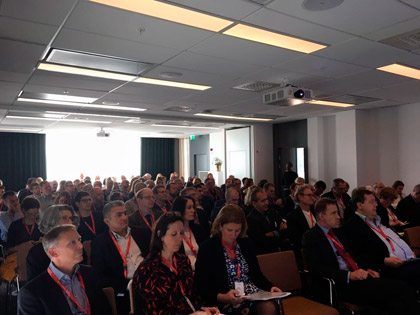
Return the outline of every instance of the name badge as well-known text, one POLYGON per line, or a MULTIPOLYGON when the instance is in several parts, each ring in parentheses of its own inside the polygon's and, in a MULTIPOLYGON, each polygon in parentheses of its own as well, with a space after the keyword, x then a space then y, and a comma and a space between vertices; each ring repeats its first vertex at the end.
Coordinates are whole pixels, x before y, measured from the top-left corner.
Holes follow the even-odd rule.
POLYGON ((235 281, 234 283, 235 289, 236 290, 238 291, 240 296, 241 296, 245 295, 244 288, 244 284, 243 282, 239 282, 235 281))

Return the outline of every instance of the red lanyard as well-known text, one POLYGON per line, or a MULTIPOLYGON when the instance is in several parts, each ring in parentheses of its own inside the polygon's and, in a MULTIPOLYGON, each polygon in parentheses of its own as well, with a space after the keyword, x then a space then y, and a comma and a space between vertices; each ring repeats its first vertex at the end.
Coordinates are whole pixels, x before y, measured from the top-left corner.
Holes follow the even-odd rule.
POLYGON ((89 315, 91 314, 90 305, 85 290, 85 285, 82 277, 80 273, 81 272, 76 272, 81 286, 83 290, 85 302, 87 307, 85 310, 76 299, 72 293, 63 285, 49 267, 48 267, 47 271, 51 277, 70 299, 84 314, 89 315))
POLYGON ((30 231, 27 224, 24 224, 26 230, 29 236, 30 237, 31 237, 35 226, 35 222, 33 225, 32 223, 31 229, 30 231))
POLYGON ((171 200, 168 199, 166 200, 171 207, 172 205, 172 204, 171 200))
MULTIPOLYGON (((150 230, 152 231, 152 227, 149 222, 145 217, 141 211, 140 212, 140 208, 138 211, 141 217, 150 230)), ((152 217, 152 222, 153 224, 155 223, 155 219, 153 211, 151 215, 152 217)))
POLYGON ((126 257, 128 256, 131 244, 131 234, 129 234, 129 236, 126 251, 126 252, 124 256, 119 245, 115 237, 111 231, 110 229, 109 232, 109 233, 112 240, 123 261, 124 272, 124 276, 127 280, 127 262, 126 257))
POLYGON ((85 219, 81 214, 80 211, 78 213, 79 215, 82 219, 84 223, 91 232, 96 236, 96 231, 95 222, 93 216, 92 211, 90 211, 90 217, 92 222, 92 226, 89 225, 85 219))
POLYGON ((193 233, 192 232, 190 227, 189 230, 189 239, 187 239, 185 233, 184 236, 184 240, 187 244, 191 250, 194 256, 197 257, 197 252, 194 248, 194 246, 192 240, 193 233))
POLYGON ((169 212, 168 211, 166 208, 166 206, 164 206, 160 209, 165 213, 169 212))
POLYGON ((311 227, 310 225, 311 228, 314 227, 314 218, 310 210, 309 213, 311 221, 311 227))
POLYGON ((343 251, 345 251, 345 250, 342 244, 333 237, 326 233, 324 233, 327 238, 333 242, 336 247, 343 251))
MULTIPOLYGON (((225 248, 227 252, 231 254, 231 256, 233 256, 236 261, 237 271, 237 279, 241 278, 240 277, 240 265, 238 260, 236 256, 236 252, 235 249, 230 249, 222 237, 222 243, 225 248)), ((236 246, 235 247, 236 249, 236 246)))
MULTIPOLYGON (((173 256, 173 266, 163 257, 161 255, 161 260, 163 264, 169 268, 176 276, 178 276, 177 265, 176 258, 177 257, 173 256)), ((178 278, 178 283, 181 291, 184 297, 185 295, 186 297, 186 293, 183 285, 181 281, 178 278)))
POLYGON ((364 222, 372 229, 377 232, 387 241, 388 241, 391 247, 391 249, 394 253, 395 249, 395 248, 391 240, 391 238, 390 240, 382 230, 380 227, 376 228, 371 225, 366 221, 364 222))

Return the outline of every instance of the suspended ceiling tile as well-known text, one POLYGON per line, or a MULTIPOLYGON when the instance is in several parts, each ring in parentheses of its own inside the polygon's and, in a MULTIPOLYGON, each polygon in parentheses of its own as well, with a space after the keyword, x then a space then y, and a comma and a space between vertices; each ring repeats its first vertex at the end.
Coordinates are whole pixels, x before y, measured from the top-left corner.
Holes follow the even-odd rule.
POLYGON ((28 73, 26 74, 22 73, 12 72, 0 71, 0 80, 3 81, 14 82, 19 83, 23 83, 29 78, 30 74, 28 73))
POLYGON ((372 40, 379 41, 391 37, 411 31, 420 28, 420 17, 418 16, 401 22, 400 22, 375 31, 364 34, 364 38, 365 37, 372 40))
POLYGON ((32 71, 38 61, 44 50, 44 46, 20 42, 9 40, 0 39, 0 71, 10 72, 29 73, 32 71))
POLYGON ((268 4, 268 8, 305 20, 311 21, 318 24, 326 26, 330 28, 358 35, 360 35, 380 29, 405 20, 418 16, 419 12, 395 0, 357 0, 345 1, 337 7, 329 10, 321 11, 311 11, 307 10, 302 7, 302 1, 286 1, 278 0, 268 4))
POLYGON ((388 86, 385 88, 381 88, 368 90, 357 94, 364 96, 373 97, 384 99, 392 100, 405 103, 414 103, 420 101, 420 85, 418 81, 412 79, 412 82, 408 82, 401 84, 397 84, 392 86, 388 86))
POLYGON ((58 87, 43 85, 39 85, 29 84, 25 86, 24 92, 42 93, 55 94, 63 95, 65 94, 69 96, 76 96, 87 97, 98 98, 108 92, 104 91, 99 91, 87 89, 78 89, 58 87))
POLYGON ((320 42, 318 43, 330 45, 351 39, 354 36, 349 34, 332 29, 307 21, 267 9, 263 9, 245 18, 244 22, 259 26, 288 35, 297 37, 311 41, 320 42))
POLYGON ((404 103, 395 101, 389 100, 382 100, 378 101, 364 104, 357 105, 356 109, 372 109, 384 107, 395 106, 400 105, 404 105, 402 104, 404 103))
POLYGON ((179 51, 174 49, 132 41, 100 35, 67 29, 64 29, 57 38, 52 47, 93 53, 102 55, 111 56, 139 61, 149 63, 159 63, 164 61, 179 53, 179 51))
POLYGON ((40 44, 48 44, 51 39, 56 31, 58 27, 37 23, 31 22, 0 16, 0 38, 8 39, 12 39, 18 41, 40 44))
POLYGON ((304 54, 272 46, 257 43, 224 35, 215 35, 190 49, 190 51, 204 55, 216 57, 243 62, 247 64, 267 66, 272 66, 281 62, 285 62, 301 56, 304 54))

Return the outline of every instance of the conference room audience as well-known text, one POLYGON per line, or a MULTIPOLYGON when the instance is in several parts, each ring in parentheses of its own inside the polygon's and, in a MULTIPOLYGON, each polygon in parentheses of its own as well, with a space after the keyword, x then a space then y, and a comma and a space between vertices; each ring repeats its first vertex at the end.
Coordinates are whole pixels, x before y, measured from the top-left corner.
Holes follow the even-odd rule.
POLYGON ((18 197, 19 203, 22 203, 23 199, 28 196, 32 194, 30 187, 32 183, 36 183, 36 178, 32 177, 31 177, 27 180, 25 188, 22 189, 18 191, 17 195, 18 197))
POLYGON ((194 222, 200 226, 202 230, 205 234, 209 235, 210 231, 210 218, 207 213, 198 201, 198 195, 197 190, 193 187, 189 187, 182 189, 179 194, 181 196, 186 197, 188 196, 193 198, 194 202, 195 214, 195 218, 194 222))
POLYGON ((326 189, 326 184, 324 181, 320 180, 321 181, 318 181, 314 184, 314 188, 313 192, 314 196, 313 197, 315 202, 319 201, 321 198, 321 197, 326 189))
POLYGON ((396 192, 397 196, 392 205, 395 209, 396 208, 400 200, 407 196, 406 195, 403 191, 405 185, 401 180, 397 180, 393 183, 392 187, 396 192))
POLYGON ((285 217, 291 212, 294 210, 296 204, 295 193, 298 186, 296 183, 292 183, 289 187, 289 191, 290 193, 285 199, 283 205, 284 203, 284 208, 283 212, 285 217))
POLYGON ((410 227, 420 226, 420 184, 417 184, 413 189, 411 193, 404 198, 399 202, 397 207, 396 212, 401 221, 408 221, 410 227))
POLYGON ((247 220, 242 210, 237 205, 226 205, 219 213, 212 225, 212 238, 203 243, 199 251, 196 263, 195 279, 198 286, 198 291, 207 304, 213 305, 217 303, 222 313, 231 313, 240 314, 251 310, 259 314, 276 314, 277 310, 276 305, 273 301, 264 301, 252 302, 242 299, 239 295, 254 293, 263 290, 273 292, 281 292, 281 290, 268 281, 261 272, 253 248, 249 239, 245 237, 247 233, 247 220))
POLYGON ((103 292, 96 274, 91 266, 82 265, 78 264, 83 260, 83 246, 80 240, 80 236, 73 225, 62 225, 54 228, 47 233, 43 238, 42 242, 44 249, 51 261, 47 269, 38 276, 29 282, 19 291, 18 298, 18 314, 22 315, 43 314, 47 315, 68 314, 82 314, 103 315, 112 314, 112 310, 103 292))
POLYGON ((22 203, 21 208, 23 214, 23 218, 15 221, 9 227, 6 246, 9 250, 13 247, 17 246, 28 241, 38 241, 42 235, 38 228, 37 221, 39 216, 40 204, 38 200, 29 196, 24 199, 22 203))
POLYGON ((394 189, 390 187, 384 187, 380 192, 377 207, 377 213, 381 218, 381 223, 385 226, 390 227, 398 232, 402 232, 406 224, 399 220, 395 212, 395 208, 392 205, 397 195, 394 189))
POLYGON ((204 241, 209 238, 207 230, 195 222, 195 200, 190 196, 180 196, 175 199, 171 208, 171 211, 182 217, 184 221, 184 226, 183 245, 180 249, 180 253, 183 253, 187 255, 190 261, 192 269, 195 270, 195 264, 200 244, 204 241))
POLYGON ((144 314, 195 314, 200 308, 208 312, 206 314, 218 314, 217 308, 205 308, 203 303, 198 294, 194 281, 192 268, 187 255, 178 252, 183 243, 184 223, 182 218, 174 213, 165 213, 158 220, 152 235, 150 254, 140 265, 136 271, 133 278, 133 288, 136 292, 135 298, 142 300, 141 306, 144 314))
MULTIPOLYGON (((40 218, 38 224, 39 231, 44 235, 53 228, 60 225, 69 224, 73 224, 77 228, 79 225, 79 218, 74 211, 72 206, 63 204, 59 204, 57 205, 52 205, 40 214, 40 218)), ((46 270, 50 262, 50 260, 45 252, 41 243, 38 243, 30 249, 26 259, 26 266, 27 280, 29 281, 46 270)))
POLYGON ((166 198, 166 190, 164 185, 158 184, 159 185, 155 185, 152 189, 155 199, 154 209, 160 210, 164 213, 167 213, 171 206, 167 203, 166 198))
POLYGON ((82 241, 91 240, 103 232, 107 230, 107 226, 104 224, 102 213, 97 211, 92 211, 92 198, 90 194, 83 191, 76 194, 75 201, 78 210, 77 211, 78 215, 80 218, 80 223, 78 229, 78 233, 82 236, 82 241))
POLYGON ((41 195, 36 199, 39 201, 40 205, 40 212, 44 211, 46 208, 54 203, 54 197, 52 191, 51 185, 48 181, 44 181, 40 183, 40 189, 41 195))
POLYGON ((13 222, 18 220, 22 218, 23 216, 19 202, 16 192, 12 191, 6 191, 3 195, 3 202, 7 208, 7 212, 0 212, 0 239, 3 243, 7 241, 7 234, 10 226, 13 222))
POLYGON ((312 274, 312 285, 318 289, 313 292, 322 292, 322 277, 331 278, 335 282, 337 295, 342 300, 363 305, 369 309, 369 314, 418 314, 420 310, 414 291, 402 282, 393 280, 380 278, 380 274, 359 260, 355 260, 356 256, 352 256, 346 251, 347 247, 337 229, 341 223, 336 201, 329 198, 323 198, 315 204, 316 225, 305 233, 303 237, 303 250, 309 270, 312 274))
POLYGON ((343 179, 339 178, 337 178, 333 180, 333 184, 330 192, 326 193, 321 196, 323 198, 329 198, 335 200, 336 200, 339 211, 340 217, 345 220, 347 220, 347 218, 351 217, 352 213, 350 205, 350 196, 345 192, 346 188, 346 183, 343 179))
POLYGON ((156 220, 164 213, 159 209, 154 209, 154 195, 151 189, 147 188, 144 188, 137 192, 136 199, 138 206, 134 213, 130 214, 128 218, 130 227, 141 227, 148 228, 151 232, 156 220))

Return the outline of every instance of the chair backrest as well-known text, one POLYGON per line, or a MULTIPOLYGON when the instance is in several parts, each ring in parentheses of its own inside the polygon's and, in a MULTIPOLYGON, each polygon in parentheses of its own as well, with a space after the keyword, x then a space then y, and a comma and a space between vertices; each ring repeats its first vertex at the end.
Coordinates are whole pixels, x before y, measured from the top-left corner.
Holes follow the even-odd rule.
POLYGON ((91 240, 87 240, 83 242, 83 247, 85 252, 87 256, 87 264, 90 265, 91 265, 91 240))
POLYGON ((30 249, 34 246, 35 242, 33 241, 28 241, 26 242, 21 244, 15 247, 16 248, 17 258, 17 272, 16 272, 19 276, 19 281, 25 281, 27 280, 26 267, 26 259, 30 249))
POLYGON ((112 313, 113 315, 117 315, 117 310, 115 296, 114 289, 111 287, 106 287, 102 289, 112 309, 112 313))
POLYGON ((132 284, 133 280, 130 280, 128 284, 129 293, 130 305, 130 315, 134 315, 135 313, 135 301, 133 289, 132 284))
POLYGON ((285 251, 283 252, 278 252, 267 254, 257 256, 258 261, 262 272, 266 278, 276 286, 284 291, 288 291, 301 290, 302 287, 301 280, 294 253, 293 251, 285 251))
POLYGON ((416 227, 408 228, 404 229, 404 238, 408 244, 413 250, 418 258, 420 254, 420 226, 416 227))

